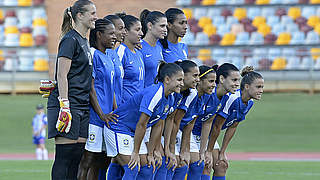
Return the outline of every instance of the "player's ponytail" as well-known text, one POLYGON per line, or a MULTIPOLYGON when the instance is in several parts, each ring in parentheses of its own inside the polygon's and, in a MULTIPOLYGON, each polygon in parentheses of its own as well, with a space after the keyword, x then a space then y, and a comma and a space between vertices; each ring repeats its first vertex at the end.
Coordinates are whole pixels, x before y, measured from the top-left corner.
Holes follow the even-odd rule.
POLYGON ((179 71, 183 71, 181 67, 174 63, 167 63, 164 61, 160 61, 160 63, 158 67, 158 73, 155 79, 155 82, 153 83, 157 84, 159 82, 163 82, 166 76, 170 77, 177 73, 179 71))
POLYGON ((254 70, 253 66, 247 66, 243 68, 241 72, 241 76, 243 77, 241 81, 240 88, 242 91, 244 88, 245 84, 249 84, 249 85, 256 79, 263 79, 262 75, 254 71, 254 70))
POLYGON ((220 78, 221 74, 224 78, 227 78, 229 75, 231 71, 239 71, 239 69, 237 67, 230 63, 225 63, 219 66, 217 65, 215 65, 211 68, 215 69, 217 77, 216 80, 216 84, 219 84, 220 80, 220 78))

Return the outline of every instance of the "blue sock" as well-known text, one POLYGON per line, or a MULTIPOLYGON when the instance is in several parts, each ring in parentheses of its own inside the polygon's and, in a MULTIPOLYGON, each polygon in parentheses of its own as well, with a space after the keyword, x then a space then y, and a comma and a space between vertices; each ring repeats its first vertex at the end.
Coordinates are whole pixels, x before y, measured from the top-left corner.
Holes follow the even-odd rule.
POLYGON ((121 180, 124 173, 124 171, 121 165, 115 163, 111 163, 109 166, 107 175, 107 179, 116 180, 121 180))
POLYGON ((213 176, 213 180, 225 180, 225 176, 213 176))
POLYGON ((165 158, 167 157, 163 156, 162 159, 163 159, 162 164, 157 171, 156 171, 153 179, 156 180, 166 180, 167 173, 168 169, 166 167, 165 158))
POLYGON ((138 169, 137 165, 132 171, 128 166, 129 165, 125 165, 124 167, 123 165, 124 170, 124 174, 122 179, 125 180, 136 180, 138 173, 138 169))
POLYGON ((106 180, 106 169, 99 169, 99 173, 98 180, 106 180))
POLYGON ((185 166, 178 168, 175 169, 175 174, 174 172, 173 180, 184 180, 188 170, 188 166, 186 164, 185 166))
POLYGON ((168 169, 167 168, 166 166, 167 172, 166 180, 172 180, 174 175, 174 171, 172 171, 172 168, 168 169))
POLYGON ((153 175, 153 166, 151 165, 149 169, 148 165, 145 165, 141 167, 136 179, 139 180, 151 180, 153 175))
POLYGON ((201 177, 204 167, 204 162, 200 163, 200 165, 198 165, 199 161, 197 161, 195 162, 190 164, 189 166, 187 180, 197 180, 201 179, 201 177))
POLYGON ((201 180, 210 180, 210 176, 208 175, 202 174, 201 176, 201 180))

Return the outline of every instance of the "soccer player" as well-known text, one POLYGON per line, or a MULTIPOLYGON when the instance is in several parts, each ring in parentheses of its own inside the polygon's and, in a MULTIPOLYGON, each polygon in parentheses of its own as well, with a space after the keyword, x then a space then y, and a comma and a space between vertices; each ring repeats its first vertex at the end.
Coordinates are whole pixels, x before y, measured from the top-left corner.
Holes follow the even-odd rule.
POLYGON ((95 23, 95 28, 90 31, 89 41, 90 41, 91 50, 93 57, 93 63, 92 82, 90 94, 90 110, 89 133, 89 137, 86 142, 85 151, 82 157, 79 169, 78 178, 79 180, 94 179, 98 179, 99 169, 105 169, 105 172, 112 158, 107 158, 106 155, 103 144, 103 135, 104 121, 108 125, 110 121, 116 122, 116 115, 111 113, 114 109, 113 105, 115 100, 114 89, 114 80, 115 82, 114 73, 115 75, 114 66, 111 57, 106 54, 106 48, 112 49, 116 40, 115 32, 115 28, 112 22, 106 19, 98 19, 95 23))
POLYGON ((36 106, 36 114, 33 119, 32 123, 33 133, 33 142, 36 146, 36 159, 39 160, 48 160, 48 152, 46 148, 45 147, 45 142, 47 123, 47 117, 45 113, 44 112, 44 106, 41 104, 40 104, 36 106))
POLYGON ((54 180, 77 179, 78 166, 81 159, 88 134, 89 118, 89 95, 91 87, 92 58, 86 37, 89 29, 93 29, 97 18, 95 5, 91 1, 85 0, 78 0, 70 7, 65 10, 63 19, 61 39, 59 45, 56 66, 56 73, 55 78, 57 82, 57 86, 52 91, 48 99, 48 138, 55 138, 55 158, 52 169, 51 178, 54 180))
POLYGON ((127 33, 125 37, 124 41, 116 50, 120 60, 123 66, 124 71, 123 84, 122 101, 120 104, 130 99, 132 95, 144 89, 145 67, 142 59, 142 55, 139 51, 135 49, 135 46, 140 43, 141 38, 143 34, 142 29, 141 23, 138 18, 131 15, 123 15, 121 18, 124 22, 127 33))
POLYGON ((142 26, 143 35, 143 39, 141 43, 142 47, 140 50, 143 56, 143 60, 145 68, 145 80, 144 87, 147 87, 153 84, 155 78, 157 74, 157 68, 160 61, 163 60, 162 51, 162 47, 156 42, 160 39, 164 39, 167 34, 167 20, 164 14, 158 11, 154 11, 150 12, 149 10, 145 9, 140 13, 140 19, 142 26))
MULTIPOLYGON (((119 116, 117 124, 111 123, 110 125, 110 129, 105 128, 106 142, 107 152, 108 156, 114 157, 125 170, 123 178, 127 180, 136 179, 140 165, 140 158, 139 154, 147 154, 147 150, 145 142, 143 141, 146 130, 146 128, 151 127, 165 119, 169 111, 169 106, 173 101, 171 93, 174 92, 179 93, 182 85, 183 85, 183 78, 184 78, 182 69, 178 65, 171 63, 164 63, 159 65, 159 70, 156 79, 158 83, 148 87, 132 96, 128 101, 124 102, 115 112, 119 116)), ((152 144, 149 152, 153 152, 154 147, 152 144)), ((161 134, 157 134, 153 136, 161 136, 161 134)))
POLYGON ((226 169, 229 167, 225 152, 228 145, 234 135, 238 125, 241 121, 245 120, 245 117, 252 107, 254 103, 252 99, 260 100, 263 92, 264 82, 263 77, 258 73, 253 71, 253 67, 247 66, 242 70, 241 75, 242 77, 240 85, 240 89, 235 92, 234 94, 230 93, 227 94, 227 98, 222 99, 226 102, 221 102, 226 105, 218 111, 213 124, 213 128, 211 132, 209 141, 207 151, 213 153, 213 145, 220 133, 220 130, 226 129, 223 140, 222 146, 218 154, 214 155, 213 166, 220 167, 220 169, 214 171, 214 179, 223 180, 225 179, 226 169))
POLYGON ((163 39, 160 39, 159 41, 162 48, 163 57, 166 62, 174 62, 180 60, 186 60, 188 56, 188 49, 186 44, 182 43, 179 42, 179 38, 183 38, 187 31, 187 19, 183 11, 179 9, 175 8, 169 8, 165 13, 165 14, 167 18, 168 26, 167 25, 168 32, 167 36, 163 39))

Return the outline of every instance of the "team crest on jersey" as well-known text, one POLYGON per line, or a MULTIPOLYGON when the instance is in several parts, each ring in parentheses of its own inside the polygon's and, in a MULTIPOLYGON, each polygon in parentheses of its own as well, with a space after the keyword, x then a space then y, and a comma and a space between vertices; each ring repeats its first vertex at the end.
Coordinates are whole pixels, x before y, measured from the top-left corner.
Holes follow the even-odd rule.
POLYGON ((164 113, 165 115, 167 113, 169 109, 169 105, 168 104, 165 106, 164 113))
POLYGON ((181 104, 182 100, 182 98, 177 102, 177 106, 179 106, 181 104))
POLYGON ((217 111, 218 113, 218 111, 221 107, 221 102, 217 107, 216 113, 217 111))
POLYGON ((95 134, 90 134, 89 136, 89 140, 92 141, 96 140, 95 139, 95 134))
POLYGON ((129 145, 129 140, 128 139, 124 139, 123 142, 124 145, 127 146, 129 145))

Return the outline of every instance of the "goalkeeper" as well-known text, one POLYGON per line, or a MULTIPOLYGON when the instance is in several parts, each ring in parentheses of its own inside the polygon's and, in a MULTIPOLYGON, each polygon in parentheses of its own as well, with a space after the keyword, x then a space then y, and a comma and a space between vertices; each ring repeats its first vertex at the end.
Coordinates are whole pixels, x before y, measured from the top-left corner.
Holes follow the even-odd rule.
POLYGON ((96 13, 96 9, 93 3, 87 0, 78 0, 70 7, 64 10, 61 39, 59 43, 56 65, 56 75, 55 73, 56 86, 53 82, 47 81, 47 89, 49 95, 48 100, 48 109, 47 113, 48 117, 48 138, 55 138, 55 160, 53 164, 51 176, 52 180, 69 180, 77 179, 77 175, 79 164, 81 159, 88 134, 89 118, 89 95, 91 87, 92 58, 86 37, 89 29, 93 29, 95 26, 94 22, 97 18, 96 13), (53 89, 50 94, 51 87, 53 89))

